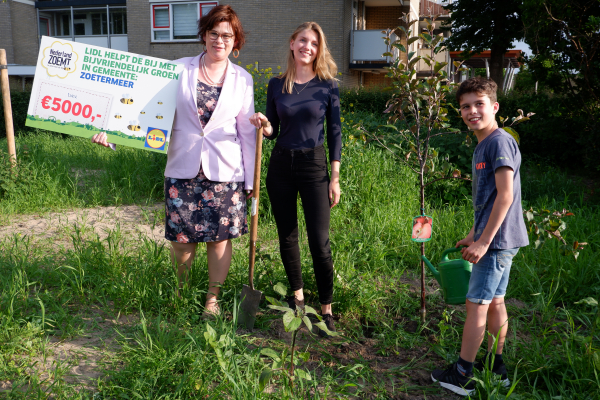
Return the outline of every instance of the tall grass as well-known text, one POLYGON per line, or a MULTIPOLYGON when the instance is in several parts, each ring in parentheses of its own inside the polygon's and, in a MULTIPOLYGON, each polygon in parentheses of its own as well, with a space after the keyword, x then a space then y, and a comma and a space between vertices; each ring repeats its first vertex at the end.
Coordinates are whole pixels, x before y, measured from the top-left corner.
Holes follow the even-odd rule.
MULTIPOLYGON (((428 279, 429 323, 418 326, 418 295, 411 289, 418 270, 418 247, 409 240, 411 218, 419 213, 415 176, 382 149, 349 139, 344 146, 341 181, 342 201, 332 212, 331 240, 335 267, 334 308, 344 341, 352 346, 374 345, 378 356, 398 365, 383 372, 372 360, 356 356, 350 364, 333 356, 331 343, 314 339, 303 345, 312 354, 309 362, 299 367, 309 371, 312 380, 299 380, 294 387, 281 380, 261 391, 258 378, 267 361, 261 354, 261 347, 281 348, 287 344, 271 334, 275 315, 266 313, 257 320, 258 335, 235 330, 238 291, 247 279, 247 237, 235 241, 231 272, 221 292, 226 318, 210 322, 200 320, 208 279, 205 253, 200 251, 181 297, 174 296, 175 277, 170 267, 168 249, 144 237, 127 237, 116 226, 105 239, 83 234, 84 226, 71 227, 71 246, 56 249, 40 246, 27 236, 12 236, 0 241, 0 381, 11 382, 11 390, 0 393, 0 397, 25 398, 263 399, 298 398, 392 398, 404 393, 444 397, 442 389, 420 382, 414 374, 458 357, 464 309, 444 305, 434 280, 428 279), (100 309, 102 319, 130 315, 134 323, 116 326, 117 348, 101 363, 105 373, 87 389, 71 381, 68 362, 55 365, 50 376, 39 367, 41 360, 53 356, 52 341, 96 335, 93 321, 100 309)), ((599 393, 599 329, 592 334, 597 308, 577 302, 585 297, 599 298, 600 266, 596 225, 600 217, 599 207, 584 203, 581 189, 558 171, 525 164, 522 172, 524 200, 528 206, 553 209, 567 208, 576 214, 568 222, 567 237, 591 243, 576 260, 561 255, 558 245, 548 240, 541 249, 523 248, 515 259, 507 297, 518 299, 524 307, 509 307, 510 325, 505 357, 511 374, 517 370, 516 398, 539 399, 593 399, 599 393)), ((1 224, 16 220, 23 214, 104 205, 145 204, 161 200, 165 156, 126 148, 113 152, 78 138, 65 138, 40 132, 18 137, 19 158, 33 190, 7 191, 0 200, 1 224)), ((425 247, 429 258, 435 262, 445 248, 451 247, 469 231, 473 215, 468 199, 451 202, 432 196, 427 212, 435 218, 433 238, 425 247)), ((266 194, 261 200, 256 286, 268 296, 277 296, 272 288, 278 282, 288 282, 279 256, 274 220, 266 194)), ((308 303, 316 306, 319 301, 302 217, 300 213, 301 256, 308 303)), ((263 175, 273 143, 265 143, 263 175)), ((351 118, 370 118, 356 113, 351 118)))

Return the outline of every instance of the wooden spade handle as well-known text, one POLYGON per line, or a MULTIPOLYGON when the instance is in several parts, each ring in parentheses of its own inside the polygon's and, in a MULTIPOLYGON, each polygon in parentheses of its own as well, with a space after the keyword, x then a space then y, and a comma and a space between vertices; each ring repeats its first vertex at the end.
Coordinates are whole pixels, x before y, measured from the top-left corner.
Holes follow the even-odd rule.
POLYGON ((264 127, 269 127, 270 123, 267 121, 262 121, 262 126, 258 130, 256 136, 256 144, 255 163, 253 185, 253 193, 251 211, 250 243, 249 262, 250 267, 249 270, 249 285, 252 291, 254 289, 253 279, 254 271, 256 250, 256 246, 258 226, 258 209, 259 205, 260 183, 261 166, 262 150, 263 130, 264 127))

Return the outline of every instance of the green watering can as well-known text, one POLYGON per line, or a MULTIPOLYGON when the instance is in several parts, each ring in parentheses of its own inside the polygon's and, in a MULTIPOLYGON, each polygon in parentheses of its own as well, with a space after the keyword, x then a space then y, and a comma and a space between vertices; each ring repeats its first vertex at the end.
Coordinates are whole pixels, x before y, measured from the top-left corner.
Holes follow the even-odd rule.
POLYGON ((432 273, 440 285, 443 291, 444 299, 447 304, 465 304, 466 300, 472 268, 472 264, 462 258, 456 259, 449 259, 448 255, 456 252, 460 252, 460 248, 453 248, 445 250, 442 254, 437 270, 424 255, 421 257, 432 273))

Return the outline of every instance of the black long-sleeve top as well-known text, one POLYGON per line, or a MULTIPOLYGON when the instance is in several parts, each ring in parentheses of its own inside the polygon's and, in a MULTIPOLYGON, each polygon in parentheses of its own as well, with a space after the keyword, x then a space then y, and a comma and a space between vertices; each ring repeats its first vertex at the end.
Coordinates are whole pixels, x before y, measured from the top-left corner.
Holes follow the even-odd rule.
POLYGON ((317 76, 305 84, 295 84, 291 94, 283 93, 282 90, 285 80, 276 77, 271 79, 268 85, 267 96, 266 115, 273 128, 273 132, 269 139, 277 139, 277 144, 287 149, 307 149, 314 148, 324 143, 324 121, 327 120, 327 140, 330 161, 340 161, 342 148, 339 91, 336 80, 320 80, 317 76))

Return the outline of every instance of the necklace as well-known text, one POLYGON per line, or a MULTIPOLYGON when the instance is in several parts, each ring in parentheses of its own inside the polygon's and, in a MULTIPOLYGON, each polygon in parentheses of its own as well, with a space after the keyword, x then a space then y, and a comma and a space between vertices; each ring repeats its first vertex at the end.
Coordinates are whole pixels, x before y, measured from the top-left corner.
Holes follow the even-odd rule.
POLYGON ((296 90, 297 94, 300 94, 308 85, 312 79, 308 81, 304 87, 305 88, 302 88, 299 92, 296 87, 296 83, 294 81, 294 89, 296 90))
POLYGON ((208 73, 205 62, 205 58, 206 54, 205 52, 201 57, 202 71, 206 79, 208 84, 213 86, 222 84, 224 82, 225 76, 225 72, 227 68, 227 66, 225 70, 222 77, 221 78, 218 82, 214 82, 208 73))

